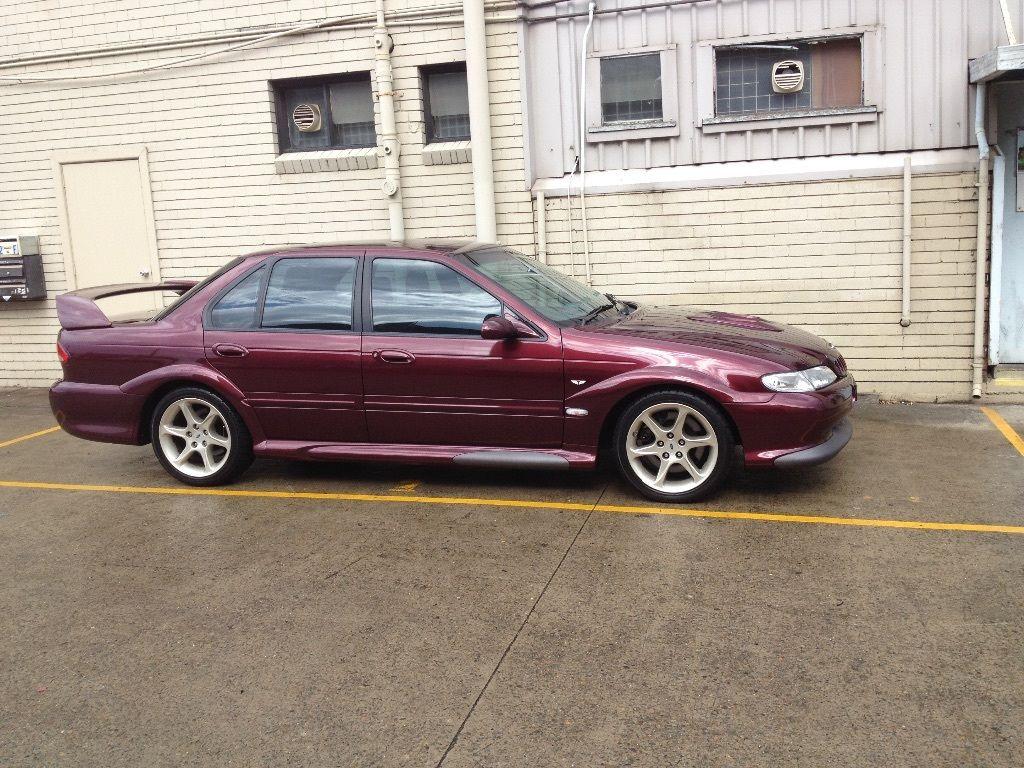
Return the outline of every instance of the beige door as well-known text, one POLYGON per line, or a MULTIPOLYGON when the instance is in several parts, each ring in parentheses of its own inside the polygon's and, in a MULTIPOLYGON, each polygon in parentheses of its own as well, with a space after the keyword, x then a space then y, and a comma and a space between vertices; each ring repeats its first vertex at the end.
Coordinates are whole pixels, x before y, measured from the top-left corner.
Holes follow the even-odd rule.
MULTIPOLYGON (((147 184, 140 159, 134 158, 86 162, 61 163, 61 172, 70 260, 74 273, 74 287, 79 288, 112 284, 150 282, 157 279, 151 243, 147 184)), ((100 307, 111 317, 154 309, 162 304, 160 293, 154 292, 101 300, 100 307)))

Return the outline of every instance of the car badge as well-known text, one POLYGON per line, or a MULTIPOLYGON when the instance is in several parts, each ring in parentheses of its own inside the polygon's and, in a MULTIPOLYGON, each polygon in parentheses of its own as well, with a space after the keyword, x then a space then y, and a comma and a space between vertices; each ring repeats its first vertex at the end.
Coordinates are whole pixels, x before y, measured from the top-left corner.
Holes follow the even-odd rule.
POLYGON ((582 385, 586 384, 586 380, 582 379, 570 379, 571 383, 578 386, 582 386, 582 385))

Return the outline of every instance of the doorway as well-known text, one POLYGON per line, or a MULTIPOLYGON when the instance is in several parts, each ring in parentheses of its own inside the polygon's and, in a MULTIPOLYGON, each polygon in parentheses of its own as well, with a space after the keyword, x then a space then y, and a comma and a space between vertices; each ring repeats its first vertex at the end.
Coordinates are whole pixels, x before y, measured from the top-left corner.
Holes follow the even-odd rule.
MULTIPOLYGON (((59 156, 56 161, 57 190, 60 204, 66 272, 69 289, 115 284, 160 281, 148 170, 145 149, 124 149, 113 152, 90 152, 59 156)), ((122 315, 132 315, 158 308, 163 300, 158 292, 101 299, 101 307, 113 320, 122 315)))

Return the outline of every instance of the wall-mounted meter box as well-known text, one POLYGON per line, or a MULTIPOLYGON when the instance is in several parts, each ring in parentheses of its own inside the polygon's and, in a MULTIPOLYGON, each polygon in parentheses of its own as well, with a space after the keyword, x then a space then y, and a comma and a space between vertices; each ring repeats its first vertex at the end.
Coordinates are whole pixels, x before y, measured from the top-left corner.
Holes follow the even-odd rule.
POLYGON ((46 297, 45 279, 38 244, 38 237, 34 235, 19 235, 17 236, 0 236, 0 303, 8 303, 17 301, 42 299, 46 297))

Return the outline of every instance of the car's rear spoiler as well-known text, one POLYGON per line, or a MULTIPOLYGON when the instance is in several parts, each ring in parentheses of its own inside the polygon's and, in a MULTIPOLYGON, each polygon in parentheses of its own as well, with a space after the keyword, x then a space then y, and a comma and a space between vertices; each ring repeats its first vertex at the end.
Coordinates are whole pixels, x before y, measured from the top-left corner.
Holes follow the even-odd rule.
POLYGON ((123 284, 92 287, 76 290, 59 295, 56 299, 57 314, 61 327, 67 330, 90 329, 111 327, 111 321, 96 303, 97 300, 122 295, 155 291, 163 291, 181 294, 195 286, 198 281, 174 279, 156 283, 123 284))

